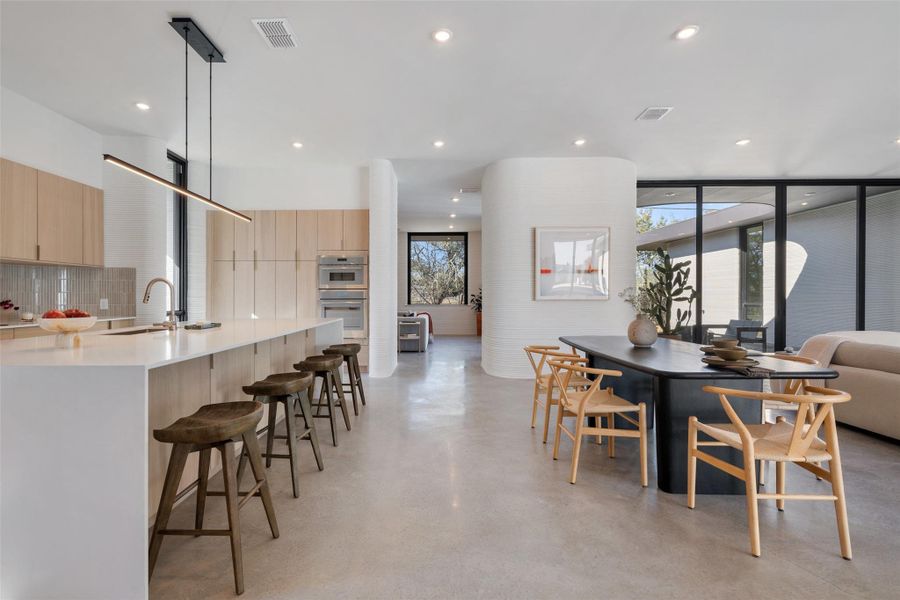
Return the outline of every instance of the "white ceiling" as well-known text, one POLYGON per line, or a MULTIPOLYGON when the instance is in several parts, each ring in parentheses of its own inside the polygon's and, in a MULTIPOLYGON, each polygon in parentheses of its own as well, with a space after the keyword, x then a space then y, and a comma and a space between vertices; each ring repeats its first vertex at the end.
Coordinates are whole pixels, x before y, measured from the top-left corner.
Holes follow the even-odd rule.
MULTIPOLYGON (((838 176, 900 176, 900 59, 900 2, 606 2, 602 3, 410 2, 3 2, 0 6, 2 21, 1 84, 103 133, 142 134, 163 138, 177 151, 183 147, 183 44, 167 22, 173 16, 192 16, 224 53, 228 63, 214 67, 215 155, 220 165, 278 168, 325 163, 359 164, 375 156, 394 159, 400 183, 402 216, 443 218, 450 208, 448 194, 479 179, 482 167, 495 159, 513 156, 619 156, 635 161, 639 178, 838 176), (298 49, 282 51, 267 48, 249 20, 260 17, 287 17, 301 42, 298 49), (651 104, 676 107, 660 122, 635 122, 636 114, 651 104), (674 42, 671 33, 684 24, 699 24, 701 33, 687 42, 674 42), (454 31, 453 41, 443 47, 432 43, 428 34, 441 26, 454 31), (139 99, 153 106, 146 114, 132 107, 139 99), (581 149, 570 144, 578 136, 589 140, 581 149), (295 138, 306 145, 299 151, 289 147, 295 138), (747 147, 733 145, 739 138, 753 139, 747 147), (447 142, 439 151, 430 142, 439 138, 447 142)), ((191 51, 191 156, 206 158, 208 72, 202 60, 191 51)), ((476 201, 456 211, 471 217, 476 201)))

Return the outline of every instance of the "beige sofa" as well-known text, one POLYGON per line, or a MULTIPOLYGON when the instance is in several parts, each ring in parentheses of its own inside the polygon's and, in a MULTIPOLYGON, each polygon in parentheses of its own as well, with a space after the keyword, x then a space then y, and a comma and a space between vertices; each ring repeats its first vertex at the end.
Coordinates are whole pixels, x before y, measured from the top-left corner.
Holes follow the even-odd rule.
POLYGON ((900 440, 900 333, 871 331, 873 332, 839 332, 845 338, 833 353, 830 366, 841 374, 839 378, 825 381, 827 387, 844 390, 852 395, 852 401, 836 406, 836 418, 840 422, 900 440))

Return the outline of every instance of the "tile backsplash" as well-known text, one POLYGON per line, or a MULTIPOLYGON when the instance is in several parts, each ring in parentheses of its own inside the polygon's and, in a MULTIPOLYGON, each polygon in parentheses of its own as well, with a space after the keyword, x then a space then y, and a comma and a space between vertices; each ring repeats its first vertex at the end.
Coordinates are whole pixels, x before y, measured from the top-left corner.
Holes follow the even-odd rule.
MULTIPOLYGON (((100 317, 135 317, 135 268, 106 268, 0 263, 0 299, 10 298, 20 308, 19 313, 30 312, 39 315, 50 309, 78 308, 100 317), (100 309, 100 298, 108 299, 109 308, 105 310, 100 309)), ((17 318, 8 313, 3 319, 17 318)))

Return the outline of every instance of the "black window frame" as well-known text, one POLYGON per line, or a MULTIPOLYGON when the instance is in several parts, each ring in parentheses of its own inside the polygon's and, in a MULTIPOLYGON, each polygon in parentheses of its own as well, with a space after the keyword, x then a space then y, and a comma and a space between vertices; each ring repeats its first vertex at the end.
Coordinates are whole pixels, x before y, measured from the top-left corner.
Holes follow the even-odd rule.
POLYGON ((775 297, 774 346, 776 351, 784 350, 786 345, 787 279, 787 189, 794 186, 856 186, 856 297, 855 318, 857 330, 865 330, 865 299, 866 277, 865 269, 866 247, 866 211, 867 187, 881 187, 900 186, 900 178, 871 178, 859 177, 854 178, 743 179, 642 180, 637 181, 637 188, 694 188, 696 192, 695 269, 695 287, 697 294, 695 312, 694 342, 701 343, 703 297, 702 282, 703 191, 704 187, 775 187, 775 297))
MULTIPOLYGON (((174 220, 174 236, 173 261, 177 268, 178 278, 176 285, 178 292, 177 301, 180 308, 174 312, 177 321, 186 321, 188 317, 188 230, 187 197, 182 194, 175 193, 174 220)), ((168 149, 166 158, 176 164, 172 183, 184 188, 188 188, 188 163, 183 157, 168 149)))
POLYGON ((464 287, 463 302, 455 306, 465 306, 469 304, 469 290, 468 285, 469 273, 468 232, 407 232, 407 293, 406 304, 409 306, 454 306, 450 304, 413 304, 411 300, 411 258, 412 254, 411 249, 414 236, 447 236, 462 237, 464 245, 464 287))

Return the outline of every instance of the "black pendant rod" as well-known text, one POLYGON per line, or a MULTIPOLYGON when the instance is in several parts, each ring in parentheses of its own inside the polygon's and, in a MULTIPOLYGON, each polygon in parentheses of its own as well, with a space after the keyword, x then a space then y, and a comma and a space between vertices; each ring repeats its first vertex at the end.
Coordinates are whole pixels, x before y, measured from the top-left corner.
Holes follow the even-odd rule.
POLYGON ((188 92, 188 35, 189 27, 184 27, 185 37, 185 153, 184 157, 186 166, 188 162, 188 136, 189 138, 188 129, 188 92))
POLYGON ((211 53, 209 56, 209 186, 208 193, 209 197, 212 197, 212 162, 213 158, 212 127, 212 74, 213 56, 211 53))

